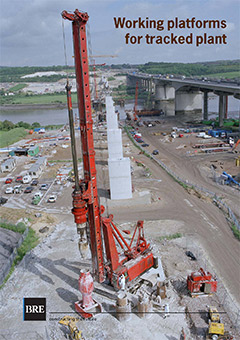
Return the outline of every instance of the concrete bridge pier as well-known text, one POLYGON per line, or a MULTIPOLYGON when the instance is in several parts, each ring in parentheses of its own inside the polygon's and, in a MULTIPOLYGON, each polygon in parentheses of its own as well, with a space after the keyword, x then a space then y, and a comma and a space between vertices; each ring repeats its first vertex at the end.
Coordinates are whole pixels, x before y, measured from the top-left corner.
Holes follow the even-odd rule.
POLYGON ((201 114, 202 112, 202 92, 201 92, 197 90, 191 90, 180 90, 176 91, 175 98, 175 113, 176 115, 189 113, 190 114, 201 114))
POLYGON ((175 96, 175 88, 166 84, 160 85, 155 84, 155 104, 154 106, 156 110, 163 110, 166 116, 174 116, 175 114, 174 102, 175 96))
POLYGON ((203 118, 204 120, 208 120, 208 91, 204 91, 203 94, 204 94, 203 99, 203 118))
POLYGON ((220 94, 219 97, 219 127, 223 127, 223 122, 225 114, 226 102, 226 96, 222 94, 220 94))
POLYGON ((156 85, 155 94, 155 99, 156 101, 163 100, 173 100, 175 97, 175 88, 171 86, 164 84, 166 85, 156 85))
POLYGON ((215 92, 219 97, 219 108, 218 112, 219 116, 219 127, 223 127, 224 119, 227 118, 228 104, 228 95, 230 94, 223 92, 215 92))

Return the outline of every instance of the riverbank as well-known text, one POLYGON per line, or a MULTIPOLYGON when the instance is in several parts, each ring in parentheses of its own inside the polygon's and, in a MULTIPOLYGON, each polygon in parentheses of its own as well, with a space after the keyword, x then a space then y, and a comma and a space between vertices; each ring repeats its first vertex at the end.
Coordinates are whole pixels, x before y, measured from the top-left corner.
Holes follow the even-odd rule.
POLYGON ((0 131, 0 148, 3 148, 9 146, 25 137, 28 133, 29 132, 25 129, 21 127, 17 128, 15 128, 11 130, 7 131, 0 131))
MULTIPOLYGON (((2 111, 23 110, 35 110, 40 109, 38 110, 49 109, 63 109, 67 108, 67 104, 59 103, 54 103, 50 104, 17 104, 1 105, 0 108, 1 113, 2 111)), ((77 103, 73 103, 73 108, 77 108, 77 103)))

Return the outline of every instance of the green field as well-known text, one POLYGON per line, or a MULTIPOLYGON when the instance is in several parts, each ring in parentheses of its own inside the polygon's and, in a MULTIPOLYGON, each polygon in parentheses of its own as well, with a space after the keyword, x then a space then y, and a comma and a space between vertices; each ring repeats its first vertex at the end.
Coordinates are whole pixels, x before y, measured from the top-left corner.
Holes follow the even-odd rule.
POLYGON ((27 86, 29 85, 26 84, 18 84, 13 87, 9 89, 9 91, 16 92, 26 87, 27 86))
POLYGON ((207 77, 210 78, 218 78, 231 79, 240 78, 240 71, 233 71, 235 72, 215 73, 211 74, 207 74, 207 77))
MULTIPOLYGON (((54 94, 34 95, 29 95, 17 94, 13 96, 1 96, 0 101, 0 105, 13 104, 17 105, 20 104, 30 105, 35 104, 64 104, 68 101, 67 100, 66 94, 54 94)), ((77 103, 77 94, 73 92, 72 97, 72 101, 73 103, 77 103)))
POLYGON ((16 128, 9 131, 0 131, 0 147, 2 148, 10 145, 20 140, 25 136, 27 135, 27 131, 23 128, 16 128))
POLYGON ((190 76, 196 76, 217 77, 216 74, 219 77, 230 78, 234 78, 239 77, 240 73, 240 60, 224 60, 222 61, 209 62, 189 63, 177 63, 155 62, 149 62, 143 65, 138 65, 139 71, 150 74, 170 74, 190 76))

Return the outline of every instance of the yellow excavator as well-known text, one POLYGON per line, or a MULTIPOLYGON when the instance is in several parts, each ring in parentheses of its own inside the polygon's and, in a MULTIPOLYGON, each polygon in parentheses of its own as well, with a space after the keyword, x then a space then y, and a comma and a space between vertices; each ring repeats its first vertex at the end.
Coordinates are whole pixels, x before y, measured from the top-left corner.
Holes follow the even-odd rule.
POLYGON ((69 337, 70 340, 85 340, 84 336, 83 338, 82 335, 82 331, 79 331, 79 330, 76 325, 76 321, 79 320, 75 318, 70 316, 65 316, 58 322, 61 324, 67 326, 70 332, 69 337))
POLYGON ((229 332, 225 332, 224 328, 224 324, 222 323, 220 319, 220 315, 216 307, 209 307, 208 310, 209 322, 208 335, 207 339, 216 340, 232 340, 233 338, 230 334, 229 332))

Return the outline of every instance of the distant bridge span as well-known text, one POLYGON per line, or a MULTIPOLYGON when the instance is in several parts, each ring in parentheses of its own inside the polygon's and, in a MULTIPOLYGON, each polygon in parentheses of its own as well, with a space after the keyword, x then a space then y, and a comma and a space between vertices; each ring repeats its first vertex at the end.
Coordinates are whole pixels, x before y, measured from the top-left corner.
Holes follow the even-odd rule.
POLYGON ((223 124, 223 119, 227 117, 227 100, 228 96, 233 96, 238 99, 240 99, 240 87, 238 82, 232 81, 215 81, 204 78, 202 80, 183 77, 153 75, 149 75, 141 73, 136 73, 130 74, 127 75, 128 84, 134 86, 138 80, 139 86, 154 94, 154 98, 155 108, 162 109, 164 106, 164 102, 169 101, 175 101, 175 110, 170 115, 189 113, 202 113, 202 100, 204 101, 203 110, 203 118, 207 120, 208 118, 208 93, 211 92, 219 96, 219 123, 221 127, 223 124))

